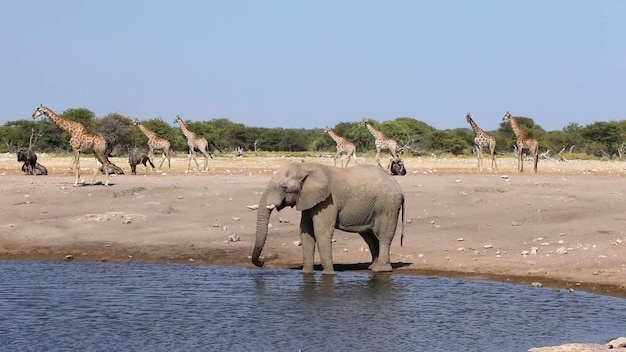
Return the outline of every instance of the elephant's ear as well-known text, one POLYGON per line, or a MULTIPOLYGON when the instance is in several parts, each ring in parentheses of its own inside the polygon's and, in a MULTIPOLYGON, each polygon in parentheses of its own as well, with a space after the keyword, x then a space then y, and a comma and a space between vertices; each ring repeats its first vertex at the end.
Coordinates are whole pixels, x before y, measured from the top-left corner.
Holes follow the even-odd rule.
POLYGON ((301 181, 302 183, 301 189, 296 202, 296 210, 301 211, 309 209, 328 198, 331 194, 330 190, 329 179, 320 167, 311 167, 301 181))

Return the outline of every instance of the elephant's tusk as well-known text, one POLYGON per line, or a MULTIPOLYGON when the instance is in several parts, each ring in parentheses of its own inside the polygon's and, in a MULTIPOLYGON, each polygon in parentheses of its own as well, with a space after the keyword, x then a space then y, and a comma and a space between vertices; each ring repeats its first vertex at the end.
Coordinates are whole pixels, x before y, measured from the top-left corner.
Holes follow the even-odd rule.
POLYGON ((266 206, 267 209, 272 210, 276 208, 276 205, 274 204, 270 204, 266 206))

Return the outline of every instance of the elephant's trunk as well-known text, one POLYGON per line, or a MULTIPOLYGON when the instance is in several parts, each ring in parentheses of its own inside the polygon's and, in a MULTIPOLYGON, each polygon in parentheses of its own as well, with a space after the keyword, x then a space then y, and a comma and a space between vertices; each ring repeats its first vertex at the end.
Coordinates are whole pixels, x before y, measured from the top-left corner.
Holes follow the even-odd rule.
POLYGON ((267 205, 265 196, 263 196, 260 201, 258 210, 257 211, 256 239, 252 255, 252 263, 256 266, 260 267, 264 264, 259 258, 264 246, 267 237, 269 220, 271 213, 275 206, 271 205, 267 205))

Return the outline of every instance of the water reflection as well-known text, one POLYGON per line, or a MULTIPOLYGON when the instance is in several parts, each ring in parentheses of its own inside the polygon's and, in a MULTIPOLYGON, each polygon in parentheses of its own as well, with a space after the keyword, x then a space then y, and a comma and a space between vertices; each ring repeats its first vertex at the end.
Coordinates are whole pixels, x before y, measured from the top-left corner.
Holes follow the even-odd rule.
POLYGON ((571 293, 491 282, 383 274, 342 272, 335 276, 303 275, 297 270, 250 269, 212 266, 114 263, 61 263, 6 261, 0 263, 0 333, 4 349, 13 351, 74 350, 104 351, 119 350, 145 351, 232 350, 278 351, 383 350, 525 351, 530 347, 580 341, 602 343, 624 333, 615 321, 626 321, 626 300, 581 292, 571 293))

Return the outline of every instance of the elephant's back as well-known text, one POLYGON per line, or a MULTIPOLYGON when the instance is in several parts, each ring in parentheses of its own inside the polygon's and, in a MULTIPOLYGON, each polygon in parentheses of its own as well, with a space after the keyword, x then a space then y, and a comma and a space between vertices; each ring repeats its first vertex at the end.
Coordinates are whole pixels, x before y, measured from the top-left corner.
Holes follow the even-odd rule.
POLYGON ((402 190, 396 179, 380 167, 373 165, 362 164, 350 168, 342 169, 349 173, 350 182, 360 188, 363 187, 369 190, 376 190, 387 193, 397 193, 402 194, 402 190))

